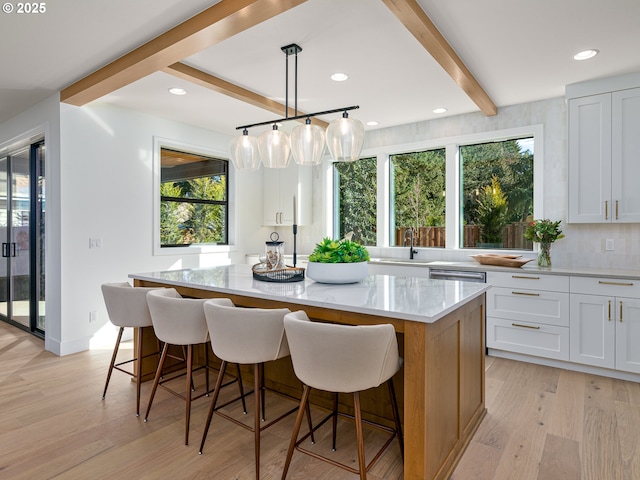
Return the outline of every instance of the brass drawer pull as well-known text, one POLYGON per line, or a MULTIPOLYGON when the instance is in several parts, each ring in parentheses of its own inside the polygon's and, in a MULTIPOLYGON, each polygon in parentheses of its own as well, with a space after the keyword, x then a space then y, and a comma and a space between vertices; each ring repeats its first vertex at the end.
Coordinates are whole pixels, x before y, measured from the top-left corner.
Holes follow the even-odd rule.
POLYGON ((512 323, 512 326, 517 327, 531 329, 539 330, 540 328, 539 326, 521 325, 523 324, 512 323))
POLYGON ((616 200, 615 205, 615 219, 618 220, 619 218, 619 202, 620 201, 616 200))
POLYGON ((517 279, 528 279, 539 280, 540 278, 541 277, 526 276, 516 275, 512 275, 512 278, 517 279))
POLYGON ((631 282, 629 283, 620 282, 600 281, 597 283, 604 285, 624 286, 631 286, 635 285, 631 282))
POLYGON ((623 321, 623 305, 621 300, 619 303, 620 309, 620 311, 619 320, 621 324, 623 321))
POLYGON ((522 292, 512 291, 511 293, 514 295, 534 296, 540 296, 540 294, 538 293, 534 293, 522 292))
POLYGON ((605 201, 605 219, 608 220, 608 201, 605 201))
POLYGON ((611 321, 611 300, 609 300, 608 303, 608 321, 611 321))

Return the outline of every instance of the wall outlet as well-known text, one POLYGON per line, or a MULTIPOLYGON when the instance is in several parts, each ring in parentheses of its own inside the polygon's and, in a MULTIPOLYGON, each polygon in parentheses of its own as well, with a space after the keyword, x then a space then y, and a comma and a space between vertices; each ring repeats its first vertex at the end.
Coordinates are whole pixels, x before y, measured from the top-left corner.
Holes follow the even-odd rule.
POLYGON ((89 241, 89 248, 91 249, 98 248, 102 248, 102 239, 100 238, 90 238, 89 241))
POLYGON ((605 250, 608 251, 614 251, 614 239, 606 239, 605 244, 605 250))
POLYGON ((97 311, 90 311, 89 314, 89 323, 93 323, 96 322, 97 318, 97 311))

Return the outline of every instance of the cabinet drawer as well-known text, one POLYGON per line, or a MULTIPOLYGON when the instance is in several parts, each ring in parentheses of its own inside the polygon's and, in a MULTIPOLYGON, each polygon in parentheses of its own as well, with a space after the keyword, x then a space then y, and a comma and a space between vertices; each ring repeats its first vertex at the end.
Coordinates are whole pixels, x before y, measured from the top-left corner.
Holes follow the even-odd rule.
POLYGON ((561 360, 569 360, 569 328, 503 319, 487 317, 487 347, 502 350, 561 360))
POLYGON ((640 298, 640 280, 619 278, 587 277, 572 276, 570 282, 570 287, 571 293, 576 293, 594 295, 610 296, 634 298, 640 298))
POLYGON ((535 273, 521 272, 487 272, 487 283, 498 287, 517 288, 539 290, 547 290, 559 292, 569 292, 569 277, 562 275, 547 275, 535 273))
POLYGON ((487 291, 487 316, 524 321, 541 323, 549 325, 569 326, 569 294, 552 292, 513 288, 493 287, 487 291))

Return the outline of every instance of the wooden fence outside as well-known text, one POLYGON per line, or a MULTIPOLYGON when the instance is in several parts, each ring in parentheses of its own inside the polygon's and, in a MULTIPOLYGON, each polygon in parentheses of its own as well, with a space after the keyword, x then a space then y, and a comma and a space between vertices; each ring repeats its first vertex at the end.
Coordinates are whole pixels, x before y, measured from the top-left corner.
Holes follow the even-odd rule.
MULTIPOLYGON (((519 222, 506 225, 503 232, 503 243, 502 248, 509 249, 532 250, 532 242, 525 239, 523 235, 528 225, 528 222, 519 222)), ((415 231, 414 245, 418 247, 435 247, 444 248, 446 239, 446 227, 418 227, 415 231)), ((481 225, 464 225, 463 235, 464 248, 475 248, 480 241, 481 225)), ((401 227, 396 229, 396 246, 403 246, 406 232, 409 227, 401 227)))

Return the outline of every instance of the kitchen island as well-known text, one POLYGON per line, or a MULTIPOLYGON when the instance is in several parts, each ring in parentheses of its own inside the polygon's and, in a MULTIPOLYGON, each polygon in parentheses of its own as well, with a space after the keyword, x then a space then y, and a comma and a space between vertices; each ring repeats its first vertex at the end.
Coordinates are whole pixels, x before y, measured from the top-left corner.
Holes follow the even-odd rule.
MULTIPOLYGON (((218 267, 135 274, 130 275, 136 286, 174 287, 184 296, 200 298, 228 297, 238 306, 249 307, 303 309, 312 319, 356 325, 388 323, 394 324, 405 366, 396 380, 400 387, 405 443, 404 478, 410 480, 443 480, 449 477, 484 415, 485 295, 487 284, 446 281, 404 276, 370 275, 360 283, 345 285, 320 284, 309 280, 291 283, 269 283, 253 279, 250 265, 231 265, 218 267)), ((275 372, 270 385, 289 395, 300 395, 299 389, 291 386, 283 374, 275 372)), ((372 416, 386 416, 388 406, 373 402, 381 411, 370 411, 372 416)))

